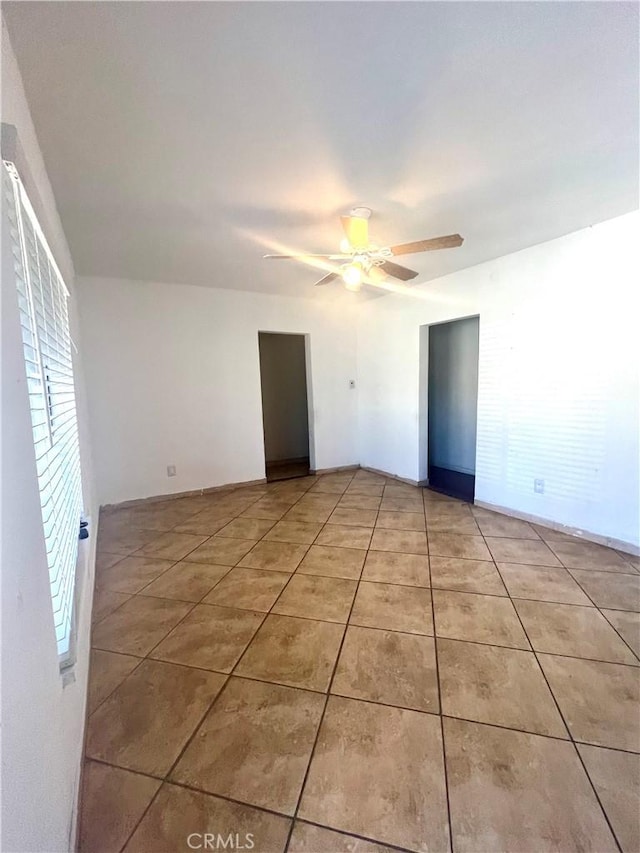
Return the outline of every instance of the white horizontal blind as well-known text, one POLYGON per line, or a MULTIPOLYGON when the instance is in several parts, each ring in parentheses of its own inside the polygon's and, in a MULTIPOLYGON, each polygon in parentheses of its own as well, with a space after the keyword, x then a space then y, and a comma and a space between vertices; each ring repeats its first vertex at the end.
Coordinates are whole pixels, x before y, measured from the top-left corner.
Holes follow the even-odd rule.
POLYGON ((74 592, 80 521, 82 509, 81 476, 70 334, 67 302, 68 292, 13 164, 5 162, 3 166, 3 192, 11 233, 27 383, 29 394, 35 453, 58 651, 63 663, 69 654, 72 628, 74 592))

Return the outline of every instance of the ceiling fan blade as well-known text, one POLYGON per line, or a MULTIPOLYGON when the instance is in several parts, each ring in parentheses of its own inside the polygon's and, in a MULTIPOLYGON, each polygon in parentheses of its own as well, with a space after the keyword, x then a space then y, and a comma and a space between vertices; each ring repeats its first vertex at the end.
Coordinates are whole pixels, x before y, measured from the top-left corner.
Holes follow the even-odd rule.
POLYGON ((349 254, 324 254, 303 253, 299 254, 265 254, 262 259, 297 259, 314 258, 330 260, 350 260, 352 256, 349 254))
POLYGON ((458 234, 444 236, 397 245, 389 248, 393 255, 398 255, 458 247, 462 245, 464 239, 458 234))
POLYGON ((390 261, 386 261, 376 266, 380 269, 383 270, 386 274, 398 279, 405 281, 415 278, 419 273, 400 265, 394 263, 390 261))
POLYGON ((315 283, 315 286, 325 285, 336 279, 340 277, 338 273, 330 272, 321 279, 315 283))
POLYGON ((368 228, 368 219, 362 217, 352 216, 341 216, 341 223, 347 238, 351 246, 355 249, 360 249, 368 247, 369 243, 368 228))

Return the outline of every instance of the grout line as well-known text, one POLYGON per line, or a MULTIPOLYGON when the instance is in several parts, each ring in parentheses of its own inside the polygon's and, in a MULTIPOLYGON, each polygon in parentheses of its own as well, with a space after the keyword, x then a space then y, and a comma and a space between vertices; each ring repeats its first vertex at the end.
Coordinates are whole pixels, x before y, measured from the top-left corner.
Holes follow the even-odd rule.
MULTIPOLYGON (((363 579, 364 567, 366 564, 366 560, 371 549, 369 546, 367 549, 355 549, 364 552, 365 557, 358 578, 348 578, 345 580, 356 580, 356 590, 351 602, 350 610, 346 623, 339 623, 324 619, 315 619, 311 617, 297 616, 287 616, 280 613, 281 618, 297 618, 310 619, 310 621, 316 621, 325 622, 329 624, 343 624, 343 629, 342 638, 334 664, 327 689, 325 693, 325 702, 316 733, 316 735, 309 759, 298 799, 297 805, 293 815, 287 815, 257 806, 252 804, 234 800, 232 798, 206 791, 181 783, 172 781, 171 784, 186 788, 216 797, 238 803, 243 806, 256 809, 285 817, 291 820, 291 825, 286 847, 288 847, 295 823, 304 791, 319 738, 330 696, 333 695, 342 695, 340 694, 332 694, 331 692, 344 644, 348 627, 353 624, 351 621, 352 614, 360 586, 361 582, 382 583, 390 583, 387 581, 370 581, 367 579, 363 579)), ((265 621, 272 611, 277 602, 295 574, 297 574, 300 567, 305 557, 303 557, 295 568, 293 572, 287 572, 289 578, 280 592, 267 612, 257 611, 245 608, 235 608, 231 607, 230 609, 239 609, 248 612, 258 613, 263 616, 262 621, 245 648, 234 666, 229 673, 218 673, 226 678, 221 688, 211 702, 200 720, 194 729, 180 753, 163 779, 158 781, 164 782, 168 782, 169 776, 174 769, 176 765, 182 757, 187 748, 201 727, 206 717, 225 690, 232 676, 233 677, 240 678, 251 681, 255 681, 267 684, 277 684, 277 682, 268 681, 249 676, 239 675, 235 675, 236 668, 253 642, 263 625, 265 621)), ((493 643, 478 643, 475 641, 458 638, 435 637, 435 608, 432 594, 431 600, 432 616, 434 623, 434 631, 433 635, 435 656, 436 660, 436 675, 438 688, 439 708, 439 714, 436 715, 441 717, 441 728, 443 747, 443 755, 444 765, 445 783, 447 794, 447 804, 449 823, 451 844, 453 848, 453 836, 452 832, 450 808, 447 776, 446 755, 446 747, 444 737, 444 730, 443 719, 450 716, 443 713, 442 704, 442 699, 440 689, 440 680, 438 664, 438 655, 437 648, 439 640, 445 640, 449 639, 455 642, 470 642, 479 645, 484 645, 496 647, 493 643)), ((134 668, 111 692, 108 697, 105 697, 99 705, 94 710, 92 714, 96 712, 118 688, 125 681, 136 672, 142 662, 147 659, 154 660, 159 660, 154 658, 149 657, 165 639, 182 623, 198 604, 202 603, 203 599, 208 595, 228 576, 231 571, 237 567, 244 557, 242 557, 235 565, 227 567, 228 571, 208 590, 198 602, 180 602, 187 603, 192 605, 187 612, 179 621, 145 656, 141 658, 134 668)), ((536 656, 536 660, 546 682, 562 720, 568 733, 568 741, 574 744, 574 750, 578 753, 579 759, 588 777, 598 801, 601 807, 608 825, 612 831, 611 825, 593 784, 580 755, 579 751, 575 745, 577 742, 582 743, 588 743, 583 741, 577 741, 570 732, 555 696, 547 680, 544 671, 541 666, 535 649, 532 650, 518 649, 520 651, 524 651, 532 653, 536 656)), ((510 731, 516 731, 537 736, 561 740, 567 743, 567 739, 561 738, 555 738, 555 736, 545 735, 535 732, 528 732, 525 730, 515 729, 497 724, 487 723, 475 720, 469 720, 468 722, 482 725, 486 725, 510 731)), ((149 582, 137 593, 124 593, 129 595, 128 601, 137 595, 145 595, 144 590, 157 579, 163 575, 189 555, 186 555, 171 565, 156 578, 149 582)), ((277 498, 278 491, 274 489, 259 496, 239 513, 233 516, 233 520, 242 517, 242 513, 259 501, 266 497, 270 497, 270 492, 277 498)), ((390 703, 378 702, 357 697, 345 697, 353 700, 373 704, 381 705, 388 707, 404 708, 404 706, 392 705, 390 703)), ((313 484, 306 489, 300 490, 300 494, 293 503, 289 507, 288 512, 300 502, 304 497, 309 495, 313 484)), ((383 486, 383 495, 380 501, 380 505, 376 511, 376 522, 373 531, 377 528, 378 519, 381 512, 388 511, 381 505, 384 501, 384 490, 390 485, 386 482, 383 486)), ((292 543, 295 544, 303 544, 307 545, 307 554, 311 546, 315 543, 327 524, 333 523, 329 520, 321 523, 321 528, 312 543, 292 543)), ((203 667, 194 667, 188 664, 178 663, 169 660, 168 663, 182 667, 189 668, 211 672, 217 672, 214 670, 207 669, 203 667)), ((151 806, 158 792, 157 792, 149 805, 129 836, 125 844, 128 842, 151 806)), ((289 685, 281 685, 293 689, 302 690, 317 695, 323 691, 317 691, 307 688, 289 685)), ((115 609, 92 625, 92 629, 110 615, 122 607, 127 602, 125 601, 115 609)), ((369 839, 365 836, 360 836, 354 833, 346 832, 347 835, 380 844, 381 842, 375 839, 369 839)), ((550 653, 557 657, 584 660, 593 660, 589 658, 582 658, 575 656, 550 653)), ((400 584, 391 582, 391 585, 417 589, 424 589, 429 587, 419 587, 409 584, 400 584)), ((464 594, 489 595, 492 597, 504 599, 506 596, 495 596, 484 593, 467 593, 467 591, 457 590, 450 590, 454 592, 461 592, 464 594)), ((376 626, 357 626, 373 630, 388 631, 393 629, 384 628, 376 626)), ((219 535, 217 530, 212 536, 207 536, 204 541, 197 546, 193 550, 195 550, 215 536, 219 535)), ((310 573, 299 573, 305 576, 312 576, 327 577, 333 579, 339 579, 335 576, 329 575, 310 575, 310 573)), ((116 767, 118 766, 97 759, 85 757, 85 760, 90 760, 116 767)), ((528 635, 517 610, 514 606, 516 613, 526 637, 528 640, 528 635)), ((137 657, 137 655, 132 655, 128 652, 124 652, 120 651, 116 652, 107 648, 106 651, 117 654, 127 655, 137 657)), ((277 540, 265 540, 264 538, 269 531, 268 531, 259 539, 258 539, 253 547, 255 548, 258 543, 264 541, 272 541, 277 542, 277 540)), ((422 710, 413 708, 404 709, 409 710, 419 713, 427 713, 433 716, 432 712, 422 710)), ((635 755, 638 754, 628 750, 622 750, 609 747, 604 748, 635 755)), ((121 556, 121 560, 129 556, 147 556, 134 551, 132 554, 121 556)), ((339 504, 339 501, 345 496, 346 492, 341 493, 337 503, 331 511, 332 514, 339 504)), ((503 579, 495 560, 491 558, 491 561, 485 561, 493 563, 501 579, 503 579)), ((277 520, 269 519, 273 523, 269 530, 272 530, 283 518, 277 520)), ((519 599, 510 595, 507 588, 507 598, 511 601, 513 607, 513 601, 519 599)), ((423 504, 425 519, 427 516, 427 501, 423 499, 423 504)), ((395 632, 398 633, 405 633, 414 636, 433 636, 431 635, 422 635, 411 632, 395 632)), ((467 535, 452 531, 447 535, 458 536, 462 536, 467 535)), ((583 607, 587 605, 578 605, 566 604, 566 602, 556 602, 568 606, 583 607)), ((335 493, 311 492, 312 495, 319 494, 333 495, 335 493)), ((159 537, 172 531, 157 531, 159 537)), ((323 826, 322 824, 316 824, 312 821, 304 821, 312 825, 323 826)), ((429 532, 429 526, 427 523, 426 535, 428 542, 429 532)), ((433 531, 432 529, 431 533, 445 533, 445 531, 433 531)), ((480 537, 481 535, 486 545, 486 537, 480 532, 480 537)), ((165 600, 177 602, 181 600, 175 599, 165 599, 165 600)), ((587 592, 583 589, 589 600, 593 601, 587 592)), ((602 661, 605 663, 613 663, 614 665, 618 662, 606 661, 602 661)), ((600 613, 600 608, 594 604, 595 609, 600 613)), ((355 472, 350 481, 350 484, 354 481, 355 472)), ((429 557, 439 555, 427 555, 428 562, 430 563, 429 557)), ((616 664, 618 665, 635 666, 632 664, 616 664)), ((429 568, 430 581, 432 582, 430 566, 429 568)), ((499 538, 512 539, 515 537, 500 537, 499 538)), ((404 850, 402 848, 395 846, 396 850, 404 850)), ((187 522, 181 521, 176 527, 187 522)), ((213 603, 214 606, 224 607, 227 605, 216 605, 213 603)), ((152 596, 152 597, 161 599, 161 596, 152 596)), ((509 648, 511 647, 497 646, 499 648, 509 648)), ((568 571, 567 567, 563 565, 562 568, 568 571)), ((576 582, 582 590, 582 587, 577 580, 576 582)), ((536 601, 539 599, 522 599, 536 601)), ((327 827, 329 829, 336 831, 335 828, 327 827)), ((546 567, 550 569, 561 567, 546 567)), ((455 717, 454 719, 465 719, 463 718, 455 717)), ((151 776, 151 778, 157 779, 158 777, 151 776)), ((199 510, 195 515, 204 510, 199 510)), ((234 490, 226 494, 232 494, 234 490)), ((163 559, 160 556, 155 559, 163 559)), ((618 571, 612 574, 620 574, 618 571)), ((386 845, 394 848, 394 845, 386 845)), ((331 546, 334 547, 345 547, 343 546, 331 546)), ((392 553, 390 552, 378 552, 381 553, 392 553)), ((620 611, 623 612, 634 612, 632 611, 620 611)), ((525 563, 524 566, 532 564, 525 563)), ((140 771, 129 771, 137 773, 140 771)), ((617 633, 615 626, 612 626, 617 633)), ((627 646, 626 641, 621 637, 627 646)), ((160 791, 162 786, 159 787, 158 791, 160 791)), ((242 492, 241 488, 237 491, 242 492)), ((369 545, 372 543, 370 538, 369 545)), ((191 555, 192 551, 187 552, 191 555)), ((389 510, 393 512, 398 510, 389 510)), ((372 509, 367 511, 373 512, 372 509)), ((222 538, 230 538, 228 537, 219 537, 222 538)), ((632 571, 627 574, 631 575, 632 571)), ((553 602, 544 602, 547 603, 555 603, 553 602)), ((144 773, 140 775, 148 775, 144 773)), ((398 512, 403 512, 403 509, 398 512)), ((284 544, 291 544, 289 543, 281 543, 284 544)), ((153 557, 148 558, 153 560, 153 557)), ((435 588, 440 590, 440 587, 435 588)), ((608 619, 606 624, 609 624, 608 619)), ((550 547, 548 543, 545 544, 550 547)), ((423 494, 424 497, 424 489, 423 494)))
MULTIPOLYGON (((438 701, 440 720, 440 729, 442 745, 442 760, 447 812, 449 844, 450 850, 454 853, 454 840, 448 777, 448 773, 446 753, 446 746, 444 726, 444 713, 443 708, 439 666, 435 606, 433 592, 430 593, 432 619, 434 640, 433 639, 436 681, 438 694, 438 701)), ((428 567, 430 584, 432 585, 431 562, 430 557, 428 560, 428 567)), ((427 552, 429 552, 429 532, 427 527, 426 535, 427 539, 427 552)), ((426 520, 426 503, 423 499, 424 506, 425 518, 426 520)))
MULTIPOLYGON (((588 772, 585 764, 577 747, 570 728, 556 696, 541 664, 536 650, 532 644, 525 626, 516 607, 512 604, 513 609, 530 644, 537 663, 564 726, 568 734, 569 741, 572 745, 589 783, 614 840, 620 852, 623 853, 621 845, 614 831, 611 823, 594 784, 588 772)), ((502 577, 496 562, 496 568, 502 579, 502 577)))
MULTIPOLYGON (((238 660, 231 671, 226 677, 220 689, 215 695, 205 710, 199 721, 195 726, 190 736, 176 758, 163 778, 163 781, 158 790, 129 834, 122 846, 121 851, 126 846, 148 812, 156 798, 164 783, 168 781, 169 777, 200 729, 204 721, 229 682, 232 673, 239 661, 238 660)), ((266 619, 266 613, 253 636, 255 635, 266 619)), ((159 643, 144 657, 149 660, 149 655, 158 647, 159 643)), ((187 613, 184 618, 197 606, 194 604, 187 613)), ((170 631, 163 638, 160 643, 172 632, 170 631)), ((250 645, 251 640, 246 646, 250 645)), ((229 572, 230 570, 235 567, 230 567, 229 572)), ((177 626, 171 629, 173 631, 177 626)), ((180 620, 179 624, 184 620, 180 620)), ((229 573, 227 572, 224 577, 229 573)))
MULTIPOLYGON (((245 802, 220 793, 215 793, 182 781, 165 779, 144 772, 136 771, 98 759, 90 758, 88 760, 100 765, 133 773, 160 783, 158 791, 152 798, 152 802, 165 784, 186 790, 197 794, 231 803, 248 810, 253 810, 290 821, 293 827, 294 819, 293 815, 278 811, 262 806, 245 802)), ((304 818, 299 821, 303 823, 356 839, 379 845, 383 843, 373 838, 323 824, 304 818)), ((385 846, 400 853, 413 853, 408 849, 385 841, 385 846)), ((150 804, 146 811, 150 809, 150 804)))
MULTIPOLYGON (((315 736, 309 756, 305 772, 300 789, 293 816, 293 820, 290 829, 284 849, 284 853, 288 851, 306 785, 326 713, 333 683, 343 649, 348 627, 360 586, 360 580, 358 580, 352 599, 338 650, 327 686, 326 695, 315 736)), ((366 553, 360 573, 361 577, 366 559, 366 553)))
MULTIPOLYGON (((593 604, 600 614, 611 627, 622 641, 629 649, 639 662, 640 660, 640 655, 636 652, 622 635, 617 628, 607 617, 602 611, 601 607, 596 604, 593 598, 586 588, 584 588, 578 579, 577 579, 571 574, 574 581, 593 604)), ((632 613, 636 611, 619 610, 618 612, 627 613, 632 613)), ((615 608, 603 608, 606 609, 618 610, 615 608)))

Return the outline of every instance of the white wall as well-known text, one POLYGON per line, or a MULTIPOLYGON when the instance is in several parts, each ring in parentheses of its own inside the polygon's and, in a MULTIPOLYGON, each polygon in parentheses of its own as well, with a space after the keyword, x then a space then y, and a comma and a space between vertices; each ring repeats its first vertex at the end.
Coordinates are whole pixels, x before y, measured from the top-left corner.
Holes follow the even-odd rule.
POLYGON ((317 469, 357 464, 356 423, 357 413, 356 392, 348 386, 357 369, 354 300, 320 301, 190 286, 97 279, 78 279, 78 285, 94 455, 100 503, 108 503, 264 478, 265 473, 258 344, 258 331, 290 332, 310 335, 311 407, 311 466, 317 469), (166 466, 175 464, 178 476, 167 478, 166 466))
MULTIPOLYGON (((84 729, 95 536, 83 544, 86 573, 79 581, 77 659, 70 682, 65 687, 59 670, 40 507, 11 254, 6 249, 3 218, 1 423, 2 629, 2 849, 8 851, 61 851, 70 849, 74 835, 76 803, 84 729)), ((16 61, 3 23, 2 32, 2 121, 16 126, 25 160, 27 190, 67 285, 73 290, 73 266, 31 119, 16 61)), ((91 478, 91 465, 84 408, 81 365, 77 359, 75 365, 85 510, 96 517, 91 478)), ((74 302, 71 298, 71 323, 74 340, 79 341, 74 302)))
POLYGON ((640 277, 639 241, 640 215, 634 213, 451 275, 399 294, 363 304, 359 313, 358 336, 359 405, 359 462, 413 480, 425 479, 423 439, 425 411, 420 411, 425 395, 420 393, 420 325, 480 314, 479 394, 475 499, 637 545, 639 541, 639 377, 638 292, 640 277), (533 493, 533 480, 545 479, 545 494, 533 493))
POLYGON ((306 373, 305 336, 264 333, 259 335, 260 370, 265 457, 267 462, 301 459, 309 456, 309 430, 306 373))

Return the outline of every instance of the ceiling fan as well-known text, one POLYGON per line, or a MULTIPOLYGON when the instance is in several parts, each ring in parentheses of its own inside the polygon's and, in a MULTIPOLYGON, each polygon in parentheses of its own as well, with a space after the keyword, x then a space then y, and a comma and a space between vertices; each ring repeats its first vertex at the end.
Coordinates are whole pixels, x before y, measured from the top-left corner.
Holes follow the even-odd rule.
POLYGON ((370 208, 360 207, 352 209, 351 214, 339 217, 346 236, 340 243, 340 253, 320 254, 268 254, 263 257, 267 259, 296 259, 304 262, 307 259, 325 263, 334 268, 315 284, 325 285, 341 277, 348 290, 359 291, 363 282, 375 283, 387 275, 405 282, 415 278, 419 273, 396 263, 390 259, 396 256, 435 250, 458 247, 462 245, 463 239, 459 234, 455 234, 386 247, 379 247, 369 242, 368 223, 371 212, 370 208))

